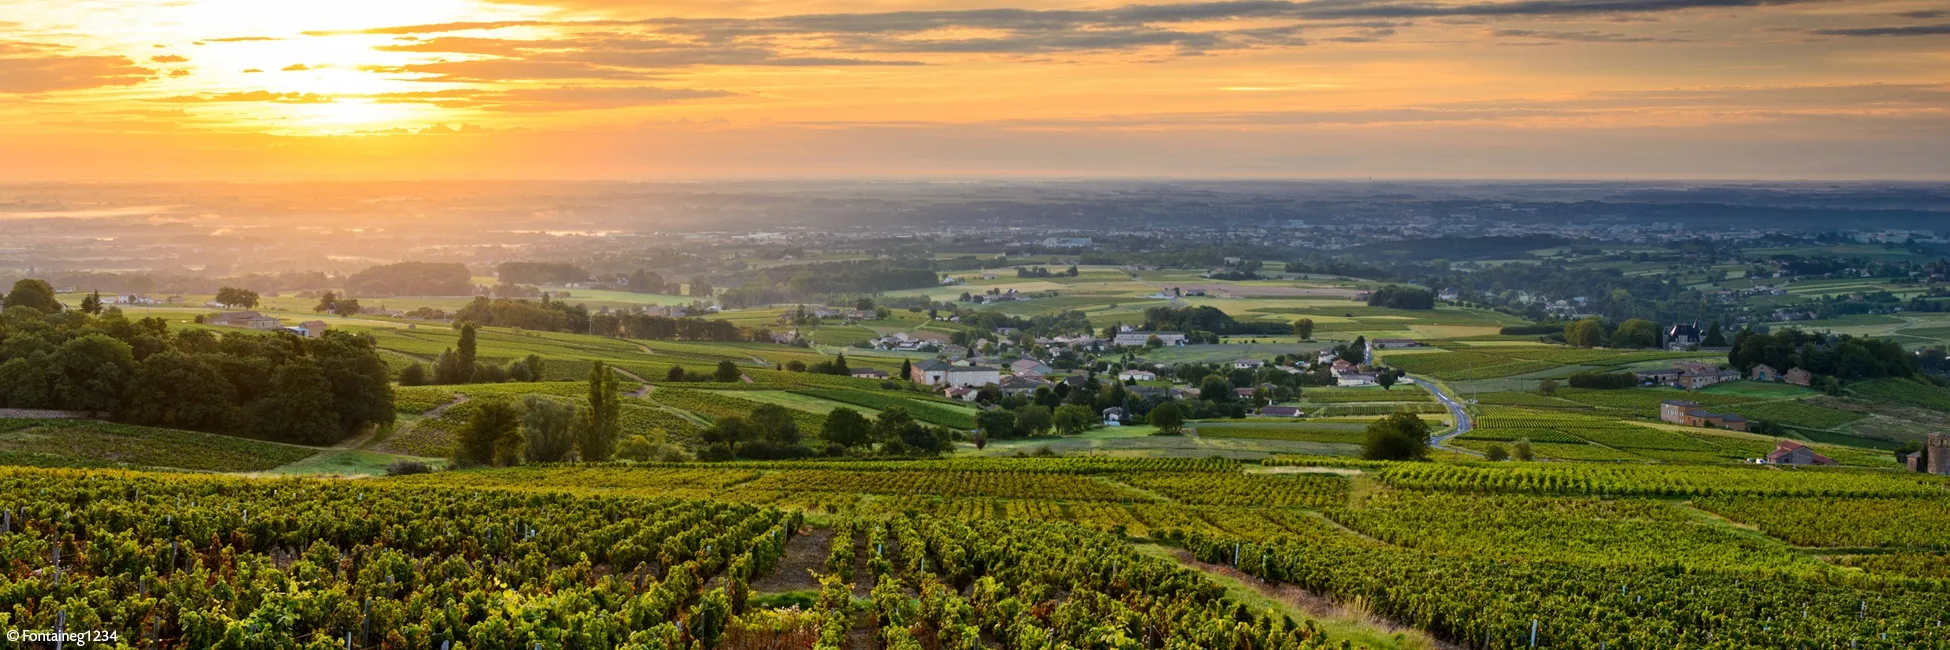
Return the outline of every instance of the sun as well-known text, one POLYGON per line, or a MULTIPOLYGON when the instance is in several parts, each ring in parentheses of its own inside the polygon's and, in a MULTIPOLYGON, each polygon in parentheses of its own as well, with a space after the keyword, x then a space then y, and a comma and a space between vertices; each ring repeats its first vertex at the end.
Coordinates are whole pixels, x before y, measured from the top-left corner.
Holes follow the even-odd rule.
POLYGON ((434 116, 424 115, 423 107, 405 104, 385 103, 362 99, 341 99, 329 102, 290 105, 285 107, 290 113, 289 124, 296 130, 319 134, 342 133, 366 130, 382 130, 406 125, 423 123, 434 116))

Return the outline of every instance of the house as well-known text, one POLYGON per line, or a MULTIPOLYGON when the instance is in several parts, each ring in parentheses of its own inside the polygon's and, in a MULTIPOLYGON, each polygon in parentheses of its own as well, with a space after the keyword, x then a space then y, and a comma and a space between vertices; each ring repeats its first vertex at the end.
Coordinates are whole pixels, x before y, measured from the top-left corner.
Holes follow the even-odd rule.
POLYGON ((211 325, 246 328, 260 330, 276 330, 282 327, 281 320, 277 318, 263 315, 255 311, 239 311, 235 312, 223 312, 210 316, 205 316, 204 323, 211 325))
POLYGON ((1253 359, 1239 359, 1232 362, 1233 369, 1256 369, 1265 365, 1265 362, 1253 359))
POLYGON ((930 385, 945 385, 948 371, 954 369, 953 364, 937 359, 929 359, 913 365, 911 370, 914 375, 911 379, 918 382, 930 385))
POLYGON ((999 388, 1004 394, 1021 395, 1034 393, 1038 388, 1051 386, 1051 382, 1027 376, 1014 375, 1000 378, 997 383, 999 388))
POLYGON ((1756 381, 1778 381, 1782 378, 1778 370, 1766 364, 1759 364, 1750 369, 1749 379, 1756 381))
POLYGON ((1241 387, 1233 389, 1235 397, 1243 399, 1251 399, 1254 397, 1256 389, 1248 387, 1241 387))
POLYGON ((1923 452, 1920 451, 1916 452, 1912 452, 1903 456, 1905 467, 1907 471, 1914 472, 1920 472, 1926 470, 1925 461, 1923 452))
POLYGON ((952 387, 944 390, 944 395, 949 398, 964 401, 974 401, 978 398, 979 391, 973 388, 965 387, 952 387))
POLYGON ((1104 410, 1101 413, 1105 426, 1121 426, 1126 417, 1126 411, 1120 407, 1111 407, 1104 410))
POLYGON ((999 383, 1001 377, 999 368, 976 365, 971 365, 964 367, 953 367, 946 373, 945 381, 948 385, 961 386, 981 386, 999 383))
POLYGON ((1748 423, 1742 416, 1714 413, 1702 408, 1700 404, 1694 402, 1678 400, 1669 400, 1662 403, 1660 417, 1662 421, 1683 426, 1700 427, 1714 427, 1744 432, 1748 430, 1748 423))
POLYGON ((1045 375, 1054 371, 1051 367, 1041 362, 1034 359, 1020 359, 1010 364, 1010 368, 1013 373, 1019 375, 1045 375))
POLYGON ((1815 452, 1806 446, 1791 440, 1780 440, 1775 449, 1766 456, 1764 460, 1767 464, 1788 465, 1838 465, 1837 461, 1815 452))
POLYGON ((850 374, 854 378, 877 379, 887 379, 890 373, 876 369, 866 368, 860 369, 851 369, 850 374))
POLYGON ((296 326, 283 328, 303 337, 313 339, 321 338, 328 329, 328 324, 322 321, 314 320, 302 323, 296 326))
POLYGON ((1667 332, 1667 350, 1682 351, 1701 345, 1703 338, 1701 331, 1697 324, 1676 324, 1667 332))
POLYGON ((1782 375, 1782 380, 1791 384, 1805 387, 1810 386, 1812 378, 1812 373, 1803 369, 1797 368, 1791 369, 1782 375))
POLYGON ((1156 373, 1150 371, 1134 369, 1128 369, 1121 371, 1118 375, 1119 381, 1153 381, 1157 379, 1156 373))
POLYGON ((1303 415, 1302 411, 1299 407, 1291 406, 1267 406, 1260 409, 1260 415, 1264 417, 1274 417, 1297 418, 1303 415))
POLYGON ((1346 387, 1375 386, 1379 384, 1377 375, 1369 373, 1350 371, 1344 372, 1336 372, 1337 386, 1346 387))
POLYGON ((1072 375, 1061 378, 1061 382, 1073 388, 1082 388, 1088 385, 1089 380, 1086 376, 1080 375, 1072 375))
POLYGON ((1719 383, 1741 379, 1739 372, 1721 368, 1715 364, 1692 362, 1675 364, 1677 374, 1674 385, 1687 390, 1694 390, 1719 383))
POLYGON ((1147 345, 1151 337, 1156 337, 1163 345, 1174 346, 1182 346, 1187 344, 1186 335, 1180 332, 1160 332, 1130 331, 1117 333, 1113 340, 1113 345, 1127 347, 1141 347, 1147 345))

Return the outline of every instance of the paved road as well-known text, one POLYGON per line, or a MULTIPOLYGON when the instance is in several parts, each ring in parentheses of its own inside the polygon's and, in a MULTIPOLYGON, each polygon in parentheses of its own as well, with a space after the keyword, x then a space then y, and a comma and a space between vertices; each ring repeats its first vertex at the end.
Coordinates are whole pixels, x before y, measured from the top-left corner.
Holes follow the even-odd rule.
POLYGON ((1465 434, 1471 430, 1473 423, 1467 410, 1464 405, 1435 382, 1417 377, 1417 382, 1431 391, 1436 397, 1449 411, 1455 423, 1455 427, 1448 433, 1433 438, 1434 445, 1441 445, 1451 438, 1465 434))

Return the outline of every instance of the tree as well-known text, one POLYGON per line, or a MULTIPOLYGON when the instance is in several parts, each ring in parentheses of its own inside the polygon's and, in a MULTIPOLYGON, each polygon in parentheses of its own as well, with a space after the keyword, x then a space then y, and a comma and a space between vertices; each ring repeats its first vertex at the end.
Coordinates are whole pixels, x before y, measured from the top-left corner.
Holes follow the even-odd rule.
POLYGON ((870 442, 872 434, 872 424, 857 411, 850 408, 840 407, 829 412, 822 426, 821 437, 830 442, 846 447, 853 447, 870 442))
POLYGON ((739 370, 734 363, 728 360, 721 360, 718 365, 713 376, 715 381, 724 383, 737 382, 741 374, 739 370))
POLYGON ((1728 344, 1723 331, 1719 322, 1713 321, 1709 326, 1701 342, 1701 347, 1726 347, 1728 344))
POLYGON ((1545 379, 1540 382, 1537 391, 1540 395, 1550 396, 1554 395, 1559 387, 1558 381, 1552 379, 1545 379))
POLYGON ((726 461, 734 459, 740 444, 757 437, 753 427, 745 418, 735 415, 727 415, 716 420, 713 425, 700 433, 700 439, 708 445, 702 459, 712 461, 726 461))
POLYGON ((1510 455, 1508 450, 1499 444, 1492 444, 1487 449, 1485 453, 1487 460, 1500 462, 1508 460, 1510 455))
POLYGON ((462 326, 460 333, 455 361, 457 375, 454 383, 464 384, 471 382, 477 359, 477 334, 475 325, 469 323, 462 326))
POLYGON ((1199 397, 1204 400, 1215 402, 1227 402, 1233 398, 1233 385, 1225 378, 1217 374, 1209 374, 1201 381, 1199 397))
POLYGON ((1535 460, 1535 456, 1532 443, 1528 440, 1518 440, 1514 446, 1514 454, 1517 459, 1521 461, 1531 461, 1535 460))
POLYGON ((521 408, 511 401, 497 398, 484 400, 474 407, 468 419, 457 435, 455 459, 457 465, 492 465, 496 463, 498 451, 506 450, 507 445, 502 439, 518 436, 522 420, 521 408))
POLYGON ((304 341, 306 350, 316 362, 330 385, 334 408, 338 415, 341 432, 333 441, 355 434, 367 426, 391 423, 396 419, 392 388, 387 367, 369 339, 342 331, 329 331, 322 338, 304 341))
POLYGON ((1362 458, 1370 460, 1423 460, 1427 458, 1431 444, 1429 425, 1414 413, 1394 413, 1367 426, 1362 458))
POLYGON ((235 413, 236 391, 208 358, 177 351, 171 351, 150 356, 141 363, 129 385, 129 393, 118 416, 122 421, 142 425, 205 431, 218 431, 230 425, 235 413))
POLYGON ((104 334, 90 334, 66 341, 51 355, 46 366, 49 396, 57 409, 84 411, 113 411, 118 408, 136 367, 131 346, 127 343, 104 334))
POLYGON ((313 311, 319 313, 336 313, 337 309, 337 298, 335 292, 327 291, 321 297, 319 302, 314 306, 313 311))
POLYGON ((532 463, 554 463, 566 460, 575 447, 575 425, 580 416, 578 404, 531 394, 523 397, 525 412, 522 419, 522 434, 526 444, 523 456, 526 461, 532 463))
POLYGON ((1641 348, 1649 348, 1658 346, 1659 330, 1657 324, 1647 320, 1634 318, 1625 321, 1610 335, 1609 344, 1614 347, 1641 348))
POLYGON ((983 411, 977 415, 976 420, 977 428, 991 439, 1007 439, 1017 437, 1016 426, 1017 422, 1015 414, 1000 408, 995 408, 983 411))
POLYGON ((266 440, 309 445, 333 444, 344 437, 338 414, 334 412, 331 386, 325 375, 314 362, 300 359, 278 366, 272 374, 269 390, 263 397, 252 402, 246 431, 248 436, 266 440))
POLYGON ((686 381, 686 370, 680 365, 674 365, 666 372, 666 381, 673 382, 682 382, 686 381))
POLYGON ((52 313, 60 310, 60 306, 52 286, 44 280, 28 278, 17 281, 1 303, 7 308, 20 306, 32 308, 43 313, 52 313))
POLYGON ((1377 374, 1376 379, 1378 384, 1386 390, 1391 390, 1393 385, 1398 381, 1399 375, 1394 371, 1390 370, 1386 370, 1377 374))
POLYGON ((1050 408, 1042 405, 1030 404, 1018 408, 1015 413, 1016 417, 1016 428, 1019 433, 1032 436, 1046 434, 1053 427, 1053 416, 1050 408))
POLYGON ((1052 414, 1053 425, 1058 432, 1064 435, 1079 435, 1097 424, 1097 415, 1090 407, 1076 404, 1065 404, 1058 407, 1052 414))
POLYGON ((834 369, 834 374, 842 376, 850 376, 850 370, 843 352, 837 354, 833 363, 834 369))
POLYGON ((688 296, 697 297, 711 297, 714 293, 713 288, 709 283, 700 278, 693 278, 689 286, 688 296))
POLYGON ((900 369, 899 376, 902 380, 912 380, 912 375, 913 369, 911 360, 903 359, 902 365, 900 369))
POLYGON ((425 385, 428 379, 426 365, 414 361, 400 370, 398 377, 398 383, 402 386, 416 386, 425 385))
POLYGON ((810 455, 810 451, 800 445, 801 433, 789 409, 775 404, 765 404, 753 410, 748 419, 752 429, 752 439, 738 446, 738 454, 749 458, 770 459, 801 457, 810 455))
POLYGON ((219 289, 215 297, 215 302, 233 308, 255 308, 259 303, 259 294, 253 290, 224 286, 219 289))
POLYGON ((1184 414, 1180 406, 1175 402, 1167 402, 1152 409, 1148 417, 1148 423, 1157 428, 1162 435, 1178 435, 1183 432, 1184 414))
POLYGON ((1313 320, 1309 318, 1303 318, 1294 321, 1292 325, 1294 334, 1302 340, 1311 340, 1315 328, 1315 324, 1313 320))
POLYGON ((362 312, 362 307, 357 299, 345 299, 337 301, 334 312, 338 315, 348 317, 357 315, 362 312))
POLYGON ((1606 336, 1605 325, 1603 321, 1594 317, 1585 319, 1566 325, 1564 335, 1567 342, 1572 345, 1580 347, 1595 347, 1604 345, 1606 336))
POLYGON ((101 298, 99 291, 94 291, 89 295, 84 297, 81 304, 80 310, 85 313, 92 315, 97 315, 103 312, 103 308, 101 298))
POLYGON ((588 408, 579 422, 576 444, 579 457, 583 462, 600 462, 608 460, 613 453, 619 432, 620 408, 620 398, 618 384, 614 374, 604 362, 592 362, 588 383, 588 408))

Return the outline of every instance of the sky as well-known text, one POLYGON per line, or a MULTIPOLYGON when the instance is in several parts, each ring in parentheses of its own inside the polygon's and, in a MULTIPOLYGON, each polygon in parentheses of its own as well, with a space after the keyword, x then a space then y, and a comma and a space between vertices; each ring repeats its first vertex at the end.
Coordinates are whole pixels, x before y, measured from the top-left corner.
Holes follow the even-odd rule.
POLYGON ((0 0, 0 181, 428 179, 1009 178, 1871 179, 1950 180, 1950 0, 1245 0, 1126 3, 1073 0, 166 0, 0 0))

